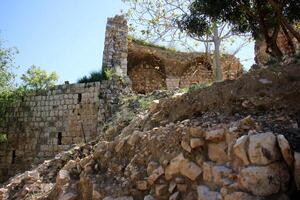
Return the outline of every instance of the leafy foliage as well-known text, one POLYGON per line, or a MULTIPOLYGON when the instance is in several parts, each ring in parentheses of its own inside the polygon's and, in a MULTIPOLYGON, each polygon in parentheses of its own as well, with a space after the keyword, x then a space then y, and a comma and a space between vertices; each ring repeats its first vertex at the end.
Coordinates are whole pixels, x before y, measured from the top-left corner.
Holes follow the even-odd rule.
POLYGON ((33 65, 27 70, 26 74, 23 74, 21 78, 24 84, 24 87, 27 89, 36 91, 43 90, 48 88, 53 87, 58 79, 58 75, 54 72, 48 73, 47 71, 43 70, 39 67, 33 65))
POLYGON ((88 76, 84 76, 77 81, 79 83, 83 83, 98 82, 104 80, 111 80, 115 73, 114 69, 110 68, 108 68, 106 67, 105 69, 100 71, 100 72, 95 71, 90 73, 90 75, 88 76))
POLYGON ((208 31, 211 26, 211 20, 220 23, 224 22, 229 23, 235 33, 244 33, 251 32, 253 37, 256 38, 263 37, 267 44, 267 52, 279 59, 282 57, 282 53, 278 47, 276 41, 280 27, 289 41, 291 40, 289 34, 291 34, 300 41, 300 35, 296 32, 291 24, 300 19, 298 12, 300 8, 300 4, 298 0, 284 1, 268 0, 264 1, 254 0, 256 1, 244 0, 195 0, 189 7, 190 13, 184 15, 180 22, 182 29, 196 35, 203 35, 208 31))
POLYGON ((3 133, 0 133, 0 143, 6 142, 7 140, 7 134, 3 133))
POLYGON ((2 43, 0 40, 0 93, 10 90, 13 86, 13 81, 15 77, 15 74, 13 73, 13 69, 16 68, 14 64, 14 57, 17 52, 18 54, 18 51, 14 48, 6 48, 2 47, 2 43))

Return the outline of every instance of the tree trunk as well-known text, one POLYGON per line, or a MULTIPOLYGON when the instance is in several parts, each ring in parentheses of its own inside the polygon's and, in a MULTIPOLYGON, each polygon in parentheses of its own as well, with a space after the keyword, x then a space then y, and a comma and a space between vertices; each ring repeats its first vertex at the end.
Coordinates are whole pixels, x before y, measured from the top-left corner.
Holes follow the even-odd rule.
POLYGON ((219 34, 218 27, 216 23, 214 23, 213 28, 213 32, 214 52, 214 59, 215 71, 216 81, 219 82, 223 80, 222 76, 222 72, 220 60, 220 48, 221 40, 219 36, 219 34))
POLYGON ((286 39, 290 48, 290 53, 295 54, 296 50, 295 52, 295 47, 291 37, 290 36, 285 26, 281 25, 283 26, 281 26, 286 39))
POLYGON ((278 4, 275 1, 271 0, 267 0, 270 4, 274 10, 278 18, 278 19, 290 32, 297 40, 300 44, 300 33, 296 31, 292 25, 290 24, 289 23, 285 16, 282 13, 281 9, 280 9, 278 4))

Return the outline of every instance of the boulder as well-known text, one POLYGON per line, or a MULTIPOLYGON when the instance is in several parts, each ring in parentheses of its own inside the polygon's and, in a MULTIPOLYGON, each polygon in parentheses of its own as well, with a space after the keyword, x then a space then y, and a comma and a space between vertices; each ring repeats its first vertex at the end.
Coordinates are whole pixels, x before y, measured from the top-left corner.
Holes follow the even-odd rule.
POLYGON ((189 132, 190 130, 190 135, 194 137, 204 137, 205 133, 201 128, 202 127, 190 127, 189 132))
POLYGON ((168 194, 168 185, 164 184, 158 184, 160 185, 155 185, 155 195, 159 197, 159 196, 163 196, 167 194, 168 194))
POLYGON ((152 173, 148 178, 148 182, 150 185, 154 185, 153 184, 158 178, 164 174, 164 170, 162 166, 159 167, 152 172, 152 173))
POLYGON ((296 185, 297 189, 300 190, 300 152, 294 152, 294 178, 296 185))
POLYGON ((183 154, 181 153, 170 161, 170 164, 166 167, 165 172, 165 176, 166 180, 170 180, 174 175, 180 173, 185 176, 192 180, 195 180, 202 172, 201 168, 196 164, 184 158, 183 154))
POLYGON ((189 179, 194 181, 202 172, 201 168, 196 164, 193 162, 183 162, 181 166, 180 167, 180 173, 185 176, 189 178, 189 179))
POLYGON ((203 180, 206 181, 211 182, 212 180, 213 175, 212 177, 212 171, 213 163, 211 162, 203 162, 203 180))
POLYGON ((208 156, 210 160, 219 163, 224 163, 228 161, 227 148, 226 142, 221 142, 217 143, 209 143, 208 146, 208 156))
POLYGON ((169 200, 179 200, 180 195, 178 191, 176 192, 169 197, 169 200))
POLYGON ((218 197, 221 195, 217 192, 210 191, 210 189, 206 186, 198 186, 197 189, 197 196, 198 194, 197 200, 218 200, 218 197))
POLYGON ((250 163, 248 158, 246 146, 249 139, 249 137, 245 135, 245 136, 240 137, 236 142, 233 147, 233 151, 235 156, 236 156, 240 159, 242 160, 245 165, 249 165, 250 163))
POLYGON ((138 190, 139 190, 143 191, 148 189, 148 185, 147 181, 141 180, 143 181, 137 181, 136 185, 138 190))
POLYGON ((255 195, 260 196, 267 196, 278 193, 280 191, 286 191, 286 185, 289 183, 290 177, 287 167, 284 163, 277 162, 266 166, 252 166, 242 169, 238 177, 239 187, 245 190, 250 192, 255 195))
POLYGON ((192 150, 188 142, 187 142, 183 140, 181 143, 181 147, 186 151, 190 153, 191 153, 191 149, 192 150))
POLYGON ((213 142, 219 141, 223 139, 224 139, 225 134, 225 130, 224 128, 220 128, 220 129, 211 130, 206 132, 205 137, 205 139, 211 141, 215 141, 213 142))
POLYGON ((205 142, 204 141, 202 138, 192 138, 190 141, 190 147, 193 149, 204 145, 205 142))
POLYGON ((225 195, 224 200, 258 200, 258 197, 256 197, 244 192, 233 192, 233 193, 225 195))
POLYGON ((277 160, 279 160, 281 155, 277 146, 277 142, 276 137, 275 135, 269 132, 265 133, 263 133, 249 136, 249 145, 248 152, 249 158, 252 164, 262 165, 266 165, 277 160))
POLYGON ((229 168, 224 166, 213 166, 211 171, 212 173, 212 177, 213 183, 219 186, 225 186, 229 185, 233 183, 231 179, 230 178, 231 174, 233 173, 232 169, 229 168))
POLYGON ((278 135, 277 137, 277 141, 279 145, 281 153, 285 161, 290 168, 291 166, 292 168, 294 159, 293 157, 291 149, 289 143, 286 138, 282 135, 278 135))

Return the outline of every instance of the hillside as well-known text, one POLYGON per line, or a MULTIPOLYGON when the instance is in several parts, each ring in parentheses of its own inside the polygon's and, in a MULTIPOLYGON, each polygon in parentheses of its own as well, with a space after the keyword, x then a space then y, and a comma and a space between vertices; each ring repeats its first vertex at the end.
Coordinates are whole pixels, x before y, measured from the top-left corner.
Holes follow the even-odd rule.
MULTIPOLYGON (((300 112, 300 66, 299 62, 292 64, 270 66, 244 74, 236 80, 228 80, 221 83, 216 83, 211 86, 186 93, 156 92, 145 95, 138 95, 128 94, 124 97, 119 109, 107 124, 110 124, 97 139, 88 143, 74 146, 71 150, 65 151, 26 172, 15 176, 1 186, 0 191, 0 199, 30 200, 35 199, 60 200, 95 200, 99 199, 112 200, 152 200, 159 199, 180 200, 213 200, 222 199, 226 200, 285 199, 297 199, 299 194, 296 188, 300 189, 300 112), (129 116, 133 118, 125 119, 129 116)), ((179 66, 173 73, 182 73, 179 66)))

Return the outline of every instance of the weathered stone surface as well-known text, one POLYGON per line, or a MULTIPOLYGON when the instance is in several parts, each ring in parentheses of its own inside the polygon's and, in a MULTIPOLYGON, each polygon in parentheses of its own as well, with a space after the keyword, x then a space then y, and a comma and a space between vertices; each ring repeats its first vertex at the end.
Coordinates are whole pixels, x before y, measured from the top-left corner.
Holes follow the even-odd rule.
POLYGON ((192 149, 199 147, 204 145, 205 142, 204 141, 202 138, 192 138, 190 141, 190 145, 192 149))
POLYGON ((227 146, 225 142, 221 142, 217 143, 209 143, 208 146, 208 155, 209 159, 218 163, 226 163, 224 162, 228 161, 227 148, 227 146))
POLYGON ((205 135, 205 139, 211 141, 219 141, 223 139, 224 139, 225 133, 225 129, 223 128, 221 128, 219 129, 207 131, 205 135))
POLYGON ((200 128, 202 127, 190 127, 190 130, 189 128, 191 136, 196 137, 204 137, 205 136, 205 132, 200 128))
POLYGON ((260 196, 267 196, 278 193, 280 190, 285 191, 290 178, 289 172, 286 167, 283 163, 276 162, 267 166, 253 166, 242 169, 240 173, 238 178, 239 186, 245 190, 250 192, 255 195, 260 196))
POLYGON ((218 200, 218 198, 220 194, 217 192, 210 191, 210 189, 206 186, 198 186, 197 188, 197 192, 198 196, 197 200, 218 200))
POLYGON ((212 175, 213 183, 219 186, 226 186, 232 184, 232 180, 230 178, 231 173, 232 175, 233 170, 224 166, 213 166, 212 169, 212 175))
POLYGON ((180 196, 179 192, 176 192, 170 196, 169 199, 170 200, 179 200, 180 196))
POLYGON ((164 174, 164 170, 162 166, 159 167, 152 172, 152 173, 148 178, 148 183, 151 185, 161 176, 164 174))
POLYGON ((168 186, 165 184, 158 184, 160 185, 155 185, 155 195, 158 196, 162 196, 168 194, 168 186))
POLYGON ((233 193, 225 195, 225 196, 224 200, 257 200, 260 198, 251 195, 247 193, 243 192, 233 192, 233 193))
POLYGON ((285 161, 288 165, 289 167, 293 166, 293 162, 294 160, 291 150, 289 143, 283 135, 278 135, 277 137, 277 141, 279 145, 281 153, 285 161))
POLYGON ((141 136, 141 133, 137 131, 134 131, 130 137, 128 138, 127 143, 131 146, 135 146, 136 142, 137 143, 141 136))
POLYGON ((176 174, 180 173, 185 176, 191 179, 191 180, 195 180, 202 172, 201 168, 196 164, 193 162, 191 162, 184 158, 183 154, 181 153, 176 157, 171 160, 169 165, 166 167, 165 172, 165 177, 168 181, 169 180, 176 174))
POLYGON ((236 142, 233 147, 233 150, 235 155, 242 160, 245 165, 249 165, 250 164, 247 153, 247 145, 246 147, 249 137, 247 136, 243 136, 239 138, 236 142))
POLYGON ((211 162, 204 162, 203 165, 203 179, 204 181, 208 181, 208 182, 212 181, 212 176, 213 178, 212 171, 213 163, 211 162))
POLYGON ((294 179, 298 190, 300 190, 300 153, 298 152, 294 152, 294 179))
POLYGON ((144 197, 144 200, 156 200, 152 195, 148 195, 144 197))
POLYGON ((186 151, 190 153, 191 153, 191 149, 192 150, 188 142, 187 142, 183 140, 181 143, 181 147, 186 151))
POLYGON ((201 168, 196 164, 193 162, 183 162, 181 167, 180 165, 180 173, 185 176, 192 180, 196 180, 196 179, 202 172, 201 168))
POLYGON ((143 190, 141 191, 147 190, 148 186, 148 185, 147 181, 137 181, 136 185, 138 190, 143 190))
POLYGON ((261 165, 265 165, 277 160, 279 160, 281 155, 277 146, 277 142, 276 138, 273 133, 267 132, 269 133, 263 133, 249 136, 249 146, 248 153, 251 163, 261 165))

